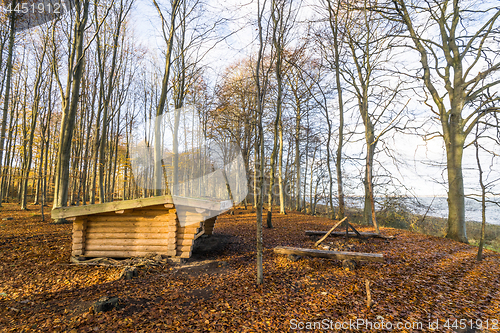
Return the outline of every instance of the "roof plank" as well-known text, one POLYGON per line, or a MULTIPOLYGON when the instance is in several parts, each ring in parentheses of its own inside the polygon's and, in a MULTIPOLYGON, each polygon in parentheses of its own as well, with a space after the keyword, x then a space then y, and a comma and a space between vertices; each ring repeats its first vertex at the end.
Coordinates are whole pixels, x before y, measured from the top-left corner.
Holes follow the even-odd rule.
POLYGON ((78 206, 61 207, 53 209, 51 215, 53 219, 57 219, 64 218, 97 214, 102 213, 152 206, 157 205, 174 204, 177 206, 186 206, 216 211, 221 211, 229 209, 232 205, 231 200, 200 199, 166 195, 167 196, 161 196, 146 198, 142 198, 130 200, 116 201, 106 203, 78 206))

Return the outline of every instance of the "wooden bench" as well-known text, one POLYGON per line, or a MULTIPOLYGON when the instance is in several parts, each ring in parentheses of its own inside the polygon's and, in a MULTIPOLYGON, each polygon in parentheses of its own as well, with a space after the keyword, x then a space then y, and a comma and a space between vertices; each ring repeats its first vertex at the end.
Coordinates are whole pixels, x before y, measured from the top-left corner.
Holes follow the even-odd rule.
POLYGON ((352 252, 342 251, 336 251, 318 250, 305 248, 287 247, 278 246, 274 248, 274 252, 278 254, 300 256, 315 257, 332 259, 343 260, 343 267, 355 268, 355 261, 381 262, 385 261, 383 254, 371 253, 352 252))

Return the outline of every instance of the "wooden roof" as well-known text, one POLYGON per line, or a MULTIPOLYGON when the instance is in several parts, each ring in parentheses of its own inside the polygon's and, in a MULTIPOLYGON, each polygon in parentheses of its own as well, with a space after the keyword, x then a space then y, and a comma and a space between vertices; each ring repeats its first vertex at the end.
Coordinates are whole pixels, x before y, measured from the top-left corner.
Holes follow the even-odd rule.
POLYGON ((78 206, 61 207, 53 209, 51 215, 53 219, 90 215, 115 211, 145 207, 166 204, 174 204, 178 206, 187 206, 206 210, 219 211, 223 211, 229 209, 232 205, 231 200, 202 199, 173 196, 168 195, 146 198, 142 198, 130 200, 116 201, 106 203, 78 206))

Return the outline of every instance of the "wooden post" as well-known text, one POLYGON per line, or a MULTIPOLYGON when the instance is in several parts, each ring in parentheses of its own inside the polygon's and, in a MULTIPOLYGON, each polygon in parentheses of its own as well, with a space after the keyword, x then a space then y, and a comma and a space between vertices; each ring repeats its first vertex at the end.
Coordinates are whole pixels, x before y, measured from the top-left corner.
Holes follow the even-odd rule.
POLYGON ((216 221, 217 217, 213 217, 204 221, 204 233, 207 235, 212 235, 213 233, 214 225, 216 221))
POLYGON ((367 308, 370 308, 372 304, 371 294, 370 289, 370 282, 367 278, 365 281, 366 286, 367 300, 367 308))

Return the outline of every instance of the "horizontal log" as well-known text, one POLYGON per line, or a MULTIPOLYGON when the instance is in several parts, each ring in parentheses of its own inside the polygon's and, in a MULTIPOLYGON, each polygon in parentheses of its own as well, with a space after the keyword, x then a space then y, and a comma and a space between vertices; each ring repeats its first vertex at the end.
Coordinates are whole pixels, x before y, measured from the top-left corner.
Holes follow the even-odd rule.
POLYGON ((191 256, 191 252, 177 252, 177 254, 176 255, 181 258, 190 258, 191 256))
MULTIPOLYGON (((395 237, 393 236, 385 236, 380 234, 374 233, 364 232, 360 232, 361 236, 366 237, 380 238, 387 239, 392 239, 395 237)), ((305 232, 306 236, 323 236, 327 233, 326 231, 322 231, 306 230, 305 232)), ((345 232, 340 231, 338 232, 333 232, 328 236, 333 236, 337 237, 341 236, 345 236, 345 232)), ((357 234, 353 232, 348 232, 348 237, 357 237, 357 234)))
POLYGON ((188 218, 178 217, 178 222, 180 226, 185 227, 196 226, 194 225, 199 226, 202 222, 203 224, 203 219, 198 219, 200 218, 193 219, 190 217, 188 218))
POLYGON ((85 249, 87 251, 134 251, 151 252, 159 253, 163 252, 177 249, 177 245, 175 244, 161 246, 129 245, 94 245, 86 244, 85 249))
POLYGON ((183 240, 187 239, 194 240, 195 234, 196 233, 180 234, 178 232, 177 237, 177 239, 185 239, 183 240))
POLYGON ((77 238, 73 238, 72 240, 72 244, 81 244, 85 243, 85 238, 79 237, 77 238))
POLYGON ((136 245, 141 246, 164 246, 177 244, 176 239, 174 238, 167 239, 87 239, 85 244, 89 246, 92 245, 109 245, 130 246, 136 245))
POLYGON ((86 233, 166 233, 175 230, 168 230, 167 228, 173 229, 171 227, 130 227, 126 226, 120 227, 106 227, 96 226, 90 225, 87 229, 86 233))
POLYGON ((197 230, 201 227, 199 226, 192 226, 194 227, 188 226, 190 227, 178 227, 177 229, 177 233, 179 234, 194 233, 192 234, 197 233, 197 230))
POLYGON ((172 204, 164 204, 164 207, 168 209, 170 209, 174 208, 174 205, 172 204))
POLYGON ((188 245, 192 245, 194 241, 193 239, 177 239, 176 241, 177 245, 183 245, 187 246, 188 245))
POLYGON ((202 214, 195 211, 182 210, 176 209, 176 214, 180 216, 200 217, 202 217, 202 218, 207 216, 207 214, 202 214))
POLYGON ((85 244, 81 243, 73 243, 72 246, 72 250, 83 250, 85 246, 85 244))
POLYGON ((84 231, 82 231, 74 230, 72 234, 73 236, 73 238, 80 238, 84 236, 84 231))
POLYGON ((155 233, 138 233, 132 232, 130 233, 87 233, 86 236, 87 239, 169 239, 177 236, 175 232, 155 233))
POLYGON ((177 231, 177 225, 172 223, 162 222, 90 222, 87 229, 92 228, 134 228, 135 231, 137 227, 138 228, 166 228, 170 231, 177 231))
POLYGON ((114 215, 95 215, 89 217, 89 223, 94 222, 124 222, 128 221, 133 222, 143 222, 147 221, 154 222, 171 222, 175 223, 178 217, 174 214, 152 215, 146 215, 132 214, 126 215, 116 214, 114 215))
POLYGON ((79 256, 83 254, 83 250, 72 250, 72 256, 79 256))
MULTIPOLYGON (((142 256, 146 256, 153 252, 139 251, 85 251, 84 257, 100 257, 121 258, 125 258, 142 256)), ((177 253, 174 249, 169 251, 157 252, 156 253, 171 257, 176 256, 177 253)))
POLYGON ((288 255, 291 254, 302 256, 306 256, 315 257, 335 259, 342 260, 347 259, 359 261, 384 262, 384 258, 382 254, 371 253, 349 252, 341 251, 332 251, 309 249, 304 248, 284 247, 275 247, 274 250, 275 253, 288 255))
POLYGON ((178 244, 176 248, 177 252, 190 252, 192 247, 191 245, 187 246, 180 246, 178 244))
POLYGON ((164 209, 161 205, 160 208, 149 208, 149 207, 137 209, 126 210, 123 214, 119 214, 115 213, 115 211, 104 212, 96 214, 92 214, 87 216, 82 216, 83 218, 90 219, 97 216, 103 217, 104 216, 127 216, 131 215, 134 216, 149 216, 153 217, 161 215, 166 215, 170 214, 168 209, 164 209))

